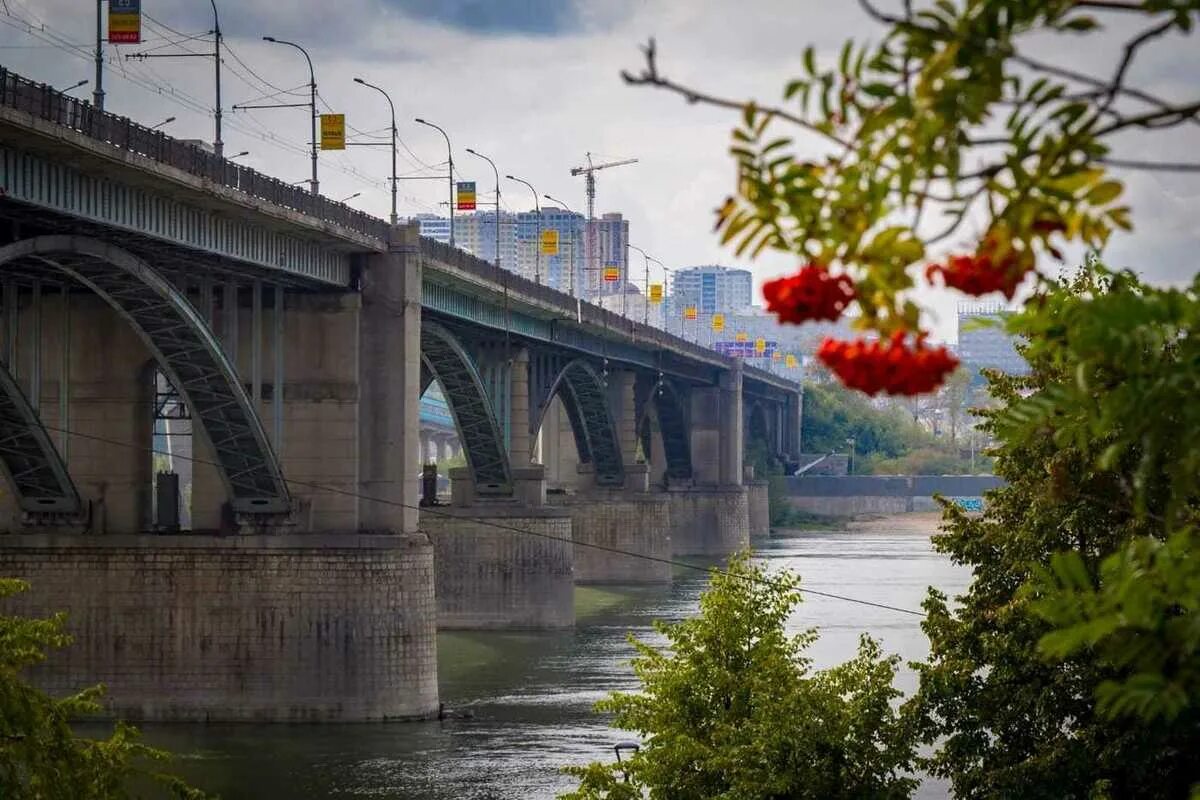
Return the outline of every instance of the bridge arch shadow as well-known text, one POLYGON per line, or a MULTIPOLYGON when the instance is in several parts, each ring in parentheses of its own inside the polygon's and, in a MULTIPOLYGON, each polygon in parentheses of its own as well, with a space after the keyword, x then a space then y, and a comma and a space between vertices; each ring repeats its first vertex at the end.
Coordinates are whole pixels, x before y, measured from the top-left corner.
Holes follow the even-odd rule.
POLYGON ((547 412, 555 398, 559 399, 566 413, 581 464, 593 467, 595 483, 601 486, 624 486, 625 476, 618 435, 608 402, 607 386, 591 364, 579 358, 569 362, 558 372, 543 402, 533 434, 534 440, 542 429, 547 412))
MULTIPOLYGON (((87 237, 48 234, 0 246, 0 272, 17 275, 23 280, 37 279, 86 287, 107 303, 133 330, 190 409, 211 446, 234 513, 250 514, 287 514, 293 508, 279 463, 253 406, 211 330, 186 297, 149 264, 119 247, 87 237)), ((6 442, 17 426, 23 426, 25 442, 37 442, 42 470, 66 472, 61 459, 36 418, 21 410, 10 386, 3 389, 5 407, 0 416, 6 442)), ((29 486, 16 477, 25 470, 9 447, 0 450, 11 484, 26 508, 34 496, 29 486)), ((79 494, 70 487, 77 507, 79 494)), ((59 487, 66 503, 66 486, 59 487)))
POLYGON ((490 400, 485 390, 476 365, 454 334, 444 326, 430 320, 422 320, 421 337, 422 374, 420 387, 422 396, 435 379, 439 383, 452 417, 475 484, 475 493, 479 495, 508 496, 513 494, 511 470, 503 433, 490 400))

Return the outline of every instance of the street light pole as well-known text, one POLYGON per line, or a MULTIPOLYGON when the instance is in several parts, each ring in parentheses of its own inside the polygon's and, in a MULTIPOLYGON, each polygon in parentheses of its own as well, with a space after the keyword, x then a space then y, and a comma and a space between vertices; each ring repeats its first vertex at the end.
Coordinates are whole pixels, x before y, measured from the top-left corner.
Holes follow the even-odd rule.
MULTIPOLYGON (((568 292, 570 296, 575 297, 575 288, 576 256, 577 250, 575 246, 575 224, 571 225, 571 254, 568 265, 569 269, 568 288, 568 292)), ((564 210, 576 217, 581 216, 564 202, 544 193, 543 198, 558 205, 564 210)))
POLYGON ((446 141, 448 154, 448 163, 449 201, 448 205, 449 213, 449 243, 452 248, 455 244, 454 231, 454 212, 455 208, 453 166, 452 150, 448 134, 440 127, 421 118, 416 118, 415 121, 420 124, 436 129, 442 134, 446 141))
POLYGON ((214 52, 215 74, 215 111, 214 115, 215 129, 214 154, 219 158, 223 158, 222 121, 221 84, 221 40, 222 36, 220 27, 218 11, 214 0, 210 0, 214 16, 214 52))
MULTIPOLYGON (((644 263, 644 282, 645 286, 644 307, 644 315, 643 324, 648 324, 649 288, 649 266, 650 256, 641 248, 627 242, 628 247, 637 251, 643 255, 644 263)), ((626 264, 628 269, 628 258, 626 264)))
POLYGON ((88 79, 83 79, 70 86, 60 89, 54 90, 64 95, 76 89, 86 85, 90 82, 88 79))
POLYGON ((510 174, 505 176, 509 179, 526 185, 532 192, 535 202, 535 211, 537 218, 537 232, 534 246, 535 254, 535 283, 540 284, 540 266, 541 220, 540 204, 536 190, 528 181, 518 178, 510 174))
POLYGON ((319 194, 318 167, 317 111, 316 106, 316 90, 315 73, 311 59, 306 50, 298 44, 284 40, 279 40, 270 36, 263 36, 264 41, 286 45, 297 49, 305 56, 310 72, 310 98, 311 134, 311 163, 312 167, 311 192, 314 196, 319 194))
POLYGON ((102 37, 103 33, 102 18, 103 0, 97 0, 96 7, 96 41, 94 57, 95 65, 95 83, 93 95, 93 104, 97 110, 103 111, 105 94, 103 87, 103 52, 102 37))
POLYGON ((466 148, 466 152, 485 160, 490 164, 494 172, 495 177, 496 195, 495 201, 496 215, 495 223, 496 231, 496 252, 495 267, 501 268, 500 241, 500 223, 501 191, 499 181, 499 175, 497 167, 492 159, 475 151, 470 148, 466 148))
MULTIPOLYGON (((647 271, 646 280, 646 291, 647 295, 646 312, 644 324, 648 325, 649 290, 648 277, 648 273, 647 271)), ((666 268, 664 264, 653 257, 649 257, 649 260, 659 265, 664 271, 664 285, 665 283, 665 272, 666 268)))
POLYGON ((397 146, 398 132, 396 124, 394 104, 388 93, 380 87, 370 83, 359 77, 355 77, 354 81, 369 88, 374 89, 382 94, 388 102, 391 114, 391 225, 396 226, 398 222, 397 209, 397 146))

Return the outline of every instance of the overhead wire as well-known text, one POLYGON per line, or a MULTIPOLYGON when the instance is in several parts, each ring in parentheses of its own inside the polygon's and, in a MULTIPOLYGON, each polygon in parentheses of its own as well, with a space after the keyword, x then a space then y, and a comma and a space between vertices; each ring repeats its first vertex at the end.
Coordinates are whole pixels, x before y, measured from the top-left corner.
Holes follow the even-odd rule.
MULTIPOLYGON (((674 559, 659 557, 601 544, 580 541, 513 525, 508 525, 491 519, 454 513, 427 506, 418 506, 384 498, 374 497, 349 490, 310 481, 287 479, 286 483, 351 498, 409 510, 453 520, 467 521, 508 532, 639 559, 683 569, 743 580, 776 588, 794 588, 787 584, 771 578, 735 574, 718 567, 708 567, 674 559)), ((146 446, 98 435, 45 424, 46 430, 90 441, 139 451, 154 455, 168 455, 191 463, 221 468, 221 464, 215 461, 146 446)), ((794 587, 799 593, 920 617, 927 616, 924 612, 893 605, 800 586, 794 587)))

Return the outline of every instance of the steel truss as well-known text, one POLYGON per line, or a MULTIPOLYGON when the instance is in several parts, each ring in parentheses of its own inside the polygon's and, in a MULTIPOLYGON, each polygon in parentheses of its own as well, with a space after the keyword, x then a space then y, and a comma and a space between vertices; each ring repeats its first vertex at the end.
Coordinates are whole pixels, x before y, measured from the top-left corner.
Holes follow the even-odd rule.
POLYGON ((77 515, 81 510, 80 497, 58 452, 46 432, 40 418, 7 368, 0 364, 0 464, 22 511, 27 513, 77 515))
MULTIPOLYGON (((654 385, 646 402, 643 407, 642 422, 638 429, 642 431, 651 403, 657 412, 658 424, 663 443, 668 477, 681 480, 690 479, 693 475, 688 422, 679 391, 671 381, 663 379, 654 385)), ((645 451, 649 459, 649 448, 645 451)))
POLYGON ((568 363, 561 373, 550 393, 551 398, 557 391, 563 401, 576 441, 576 446, 582 463, 593 464, 595 478, 597 485, 624 485, 624 470, 616 427, 609 407, 607 389, 600 376, 591 365, 582 360, 575 360, 568 363))
POLYGON ((133 327, 210 441, 235 514, 274 515, 291 513, 292 504, 279 464, 258 416, 237 377, 236 371, 202 317, 179 291, 150 265, 118 247, 86 237, 51 235, 22 240, 0 248, 0 268, 28 278, 43 272, 47 278, 70 279, 97 293, 133 327))
MULTIPOLYGON (((436 377, 441 386, 457 428, 464 452, 471 468, 477 494, 511 496, 513 492, 510 464, 501 427, 475 364, 453 333, 435 322, 423 320, 421 327, 421 356, 430 378, 436 377)), ((427 386, 423 369, 422 388, 427 386)))

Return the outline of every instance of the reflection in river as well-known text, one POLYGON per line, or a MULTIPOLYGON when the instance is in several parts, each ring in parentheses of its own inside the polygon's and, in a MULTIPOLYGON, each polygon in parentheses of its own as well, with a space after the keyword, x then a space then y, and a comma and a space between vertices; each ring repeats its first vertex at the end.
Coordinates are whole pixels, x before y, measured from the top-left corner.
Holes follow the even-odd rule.
MULTIPOLYGON (((610 690, 633 688, 626 632, 647 635, 653 619, 678 619, 693 612, 705 579, 701 573, 682 570, 671 587, 627 589, 580 588, 577 593, 577 629, 561 633, 441 634, 439 647, 441 697, 449 708, 473 711, 474 719, 424 723, 319 726, 165 725, 145 727, 149 740, 188 755, 180 769, 200 786, 229 800, 280 800, 294 798, 419 798, 423 800, 505 798, 541 800, 571 787, 558 770, 564 764, 611 758, 613 742, 630 737, 612 731, 589 708, 610 690)), ((917 609, 929 584, 953 594, 965 586, 968 575, 931 550, 927 531, 815 533, 758 543, 758 554, 773 565, 797 570, 811 588, 917 609)), ((823 635, 810 653, 821 667, 852 656, 860 633, 870 632, 906 660, 924 657, 926 644, 915 617, 811 595, 791 622, 797 629, 817 625, 823 635)), ((907 669, 901 676, 901 688, 908 691, 915 683, 907 669)), ((921 796, 943 797, 943 788, 929 785, 921 796)))

